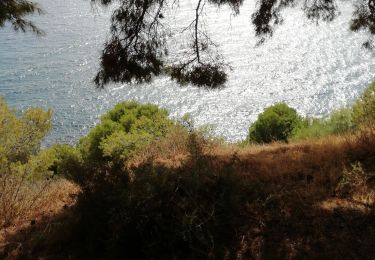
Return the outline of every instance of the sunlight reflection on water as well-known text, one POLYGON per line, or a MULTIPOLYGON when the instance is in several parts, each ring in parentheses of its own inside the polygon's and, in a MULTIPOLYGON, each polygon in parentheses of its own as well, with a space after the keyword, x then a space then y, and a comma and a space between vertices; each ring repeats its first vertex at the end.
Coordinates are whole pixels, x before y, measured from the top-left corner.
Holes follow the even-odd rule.
MULTIPOLYGON (((110 86, 103 90, 96 90, 91 81, 97 70, 100 51, 106 38, 109 25, 109 10, 95 14, 87 1, 58 1, 40 0, 47 14, 33 20, 48 33, 46 37, 38 38, 30 34, 15 33, 8 29, 0 30, 0 95, 5 96, 9 104, 21 109, 31 106, 53 107, 54 111, 54 128, 46 143, 58 142, 73 142, 88 131, 98 120, 101 115, 119 101, 132 100, 155 103, 169 110, 172 116, 177 117, 189 112, 198 125, 210 124, 215 126, 215 133, 223 136, 230 141, 240 140, 246 136, 249 125, 264 108, 276 102, 285 101, 304 115, 315 116, 323 116, 333 110, 351 103, 375 77, 375 54, 360 47, 367 38, 364 33, 350 33, 348 23, 352 13, 348 3, 341 4, 341 15, 333 23, 317 26, 306 20, 298 9, 286 10, 284 16, 286 21, 276 31, 273 37, 260 47, 255 47, 256 41, 250 19, 253 7, 246 1, 239 16, 232 17, 229 10, 210 7, 207 11, 205 19, 209 31, 233 69, 229 74, 229 79, 225 87, 219 90, 209 90, 188 86, 179 86, 174 82, 165 77, 155 78, 151 84, 110 86)), ((180 4, 180 10, 171 24, 173 28, 181 28, 189 23, 194 2, 187 0, 180 4)))

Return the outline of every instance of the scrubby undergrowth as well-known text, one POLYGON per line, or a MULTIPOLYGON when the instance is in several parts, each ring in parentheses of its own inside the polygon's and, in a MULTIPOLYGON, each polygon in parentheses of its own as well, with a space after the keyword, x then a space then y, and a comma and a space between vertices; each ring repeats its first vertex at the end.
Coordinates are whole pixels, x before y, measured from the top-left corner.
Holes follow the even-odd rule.
POLYGON ((80 258, 85 257, 97 258, 160 259, 222 258, 241 259, 257 258, 261 259, 320 258, 344 259, 349 258, 365 258, 374 254, 375 228, 375 191, 374 187, 375 165, 375 128, 370 127, 346 137, 338 137, 287 144, 277 144, 239 148, 210 141, 199 136, 170 134, 168 139, 155 140, 149 147, 144 147, 130 164, 116 172, 116 177, 107 179, 100 185, 90 184, 66 220, 50 220, 50 223, 60 223, 44 233, 45 225, 24 232, 33 236, 41 236, 40 241, 21 239, 19 235, 8 236, 5 240, 22 242, 22 250, 17 251, 18 256, 43 256, 80 258), (154 147, 176 147, 176 150, 168 149, 153 152, 154 147), (53 236, 53 244, 48 236, 53 236))

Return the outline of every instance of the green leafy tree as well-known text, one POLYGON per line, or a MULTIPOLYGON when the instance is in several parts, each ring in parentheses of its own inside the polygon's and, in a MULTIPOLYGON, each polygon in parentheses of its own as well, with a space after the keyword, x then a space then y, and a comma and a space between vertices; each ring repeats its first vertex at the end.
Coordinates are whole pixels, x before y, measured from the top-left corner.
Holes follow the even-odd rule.
MULTIPOLYGON (((51 110, 46 111, 36 108, 30 108, 25 112, 18 116, 15 110, 10 109, 0 96, 0 227, 9 225, 21 214, 31 207, 35 201, 40 195, 44 187, 41 187, 39 192, 30 192, 30 187, 32 183, 44 179, 52 174, 49 168, 54 163, 54 153, 47 150, 40 151, 40 145, 41 141, 49 131, 51 127, 51 110), (25 200, 25 196, 30 196, 29 200, 25 200)), ((31 191, 35 191, 34 187, 31 191)))
POLYGON ((298 115, 295 109, 289 107, 284 103, 279 103, 269 107, 262 113, 258 117, 257 121, 250 127, 249 132, 248 140, 253 143, 269 143, 273 141, 287 141, 292 134, 295 129, 301 125, 302 119, 298 115))
POLYGON ((19 117, 17 117, 16 112, 8 107, 3 98, 0 98, 0 157, 10 163, 17 162, 25 163, 31 156, 36 154, 39 150, 41 141, 49 131, 52 124, 51 120, 52 110, 44 111, 38 108, 31 108, 26 111, 19 117))

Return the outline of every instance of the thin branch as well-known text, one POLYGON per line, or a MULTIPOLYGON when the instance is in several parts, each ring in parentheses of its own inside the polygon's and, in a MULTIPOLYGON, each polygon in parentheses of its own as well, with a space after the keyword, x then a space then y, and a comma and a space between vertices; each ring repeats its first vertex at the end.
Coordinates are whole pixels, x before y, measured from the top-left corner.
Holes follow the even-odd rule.
POLYGON ((197 56, 197 60, 200 64, 200 54, 199 50, 198 33, 199 15, 200 15, 199 10, 200 10, 200 6, 203 0, 199 0, 197 6, 195 10, 195 51, 197 56))

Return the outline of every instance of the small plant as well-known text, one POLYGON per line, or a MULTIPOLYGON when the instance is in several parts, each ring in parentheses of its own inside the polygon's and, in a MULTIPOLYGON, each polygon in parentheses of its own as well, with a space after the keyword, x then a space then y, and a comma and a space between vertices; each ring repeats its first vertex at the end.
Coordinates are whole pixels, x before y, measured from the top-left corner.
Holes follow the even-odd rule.
POLYGON ((366 185, 368 176, 366 174, 362 167, 362 163, 358 162, 351 165, 351 169, 349 170, 345 168, 343 172, 343 174, 336 188, 336 192, 341 195, 346 195, 356 190, 364 188, 366 185))
POLYGON ((301 117, 297 113, 295 109, 291 108, 285 103, 279 103, 269 107, 262 113, 258 117, 257 121, 250 127, 249 132, 248 140, 252 143, 269 143, 275 141, 282 141, 286 142, 292 134, 295 129, 299 127, 301 123, 301 117))

